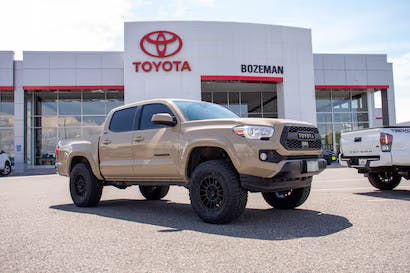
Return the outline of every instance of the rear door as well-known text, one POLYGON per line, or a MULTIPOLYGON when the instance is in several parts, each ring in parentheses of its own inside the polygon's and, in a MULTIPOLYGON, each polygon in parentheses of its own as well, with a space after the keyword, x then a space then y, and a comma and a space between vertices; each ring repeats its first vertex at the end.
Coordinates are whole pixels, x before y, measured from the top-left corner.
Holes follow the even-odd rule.
POLYGON ((135 177, 145 179, 154 179, 158 180, 169 179, 173 180, 181 178, 178 171, 179 157, 178 151, 180 123, 173 127, 153 124, 151 121, 153 115, 160 113, 168 113, 176 119, 176 116, 166 104, 157 103, 144 105, 141 111, 141 116, 139 124, 139 130, 135 132, 134 140, 135 162, 134 169, 135 177))
POLYGON ((137 128, 137 123, 138 118, 137 115, 138 107, 131 107, 116 111, 112 116, 109 126, 107 126, 101 137, 99 146, 100 160, 100 168, 102 175, 106 178, 115 179, 128 178, 132 178, 134 174, 133 169, 134 162, 133 143, 135 132, 137 128))

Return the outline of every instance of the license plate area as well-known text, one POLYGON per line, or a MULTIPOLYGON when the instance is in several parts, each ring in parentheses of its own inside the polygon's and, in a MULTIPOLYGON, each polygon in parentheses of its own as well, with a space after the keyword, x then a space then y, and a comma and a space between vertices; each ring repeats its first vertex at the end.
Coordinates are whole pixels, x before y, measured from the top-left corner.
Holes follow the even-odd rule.
POLYGON ((363 158, 359 158, 358 161, 358 165, 361 166, 365 166, 367 162, 367 159, 363 158))
POLYGON ((306 161, 306 165, 307 169, 305 170, 309 173, 311 172, 315 172, 319 171, 319 162, 317 161, 306 161))

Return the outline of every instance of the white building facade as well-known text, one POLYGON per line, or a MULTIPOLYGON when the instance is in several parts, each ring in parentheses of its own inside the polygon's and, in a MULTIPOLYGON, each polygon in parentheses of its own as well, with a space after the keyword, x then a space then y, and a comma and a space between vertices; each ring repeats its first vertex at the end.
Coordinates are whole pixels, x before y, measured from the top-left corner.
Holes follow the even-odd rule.
POLYGON ((380 119, 385 126, 395 124, 395 110, 392 65, 388 63, 386 55, 362 54, 313 54, 310 29, 268 25, 218 22, 130 22, 124 25, 124 52, 23 52, 23 61, 15 61, 13 51, 0 51, 0 148, 13 155, 16 169, 26 166, 53 165, 55 159, 54 148, 59 139, 93 136, 99 134, 104 118, 111 109, 122 104, 150 98, 182 98, 203 100, 221 104, 241 116, 296 119, 314 123, 319 127, 324 147, 337 151, 340 132, 376 126, 380 119), (381 117, 375 110, 375 92, 381 93, 382 111, 381 117))

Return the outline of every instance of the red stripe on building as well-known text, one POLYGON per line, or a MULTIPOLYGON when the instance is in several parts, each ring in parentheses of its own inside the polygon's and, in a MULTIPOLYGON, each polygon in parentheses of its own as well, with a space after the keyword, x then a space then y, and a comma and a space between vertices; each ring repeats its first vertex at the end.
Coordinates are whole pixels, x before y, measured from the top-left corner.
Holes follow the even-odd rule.
POLYGON ((278 83, 283 82, 283 78, 281 77, 270 77, 250 76, 201 76, 201 81, 237 81, 255 83, 259 82, 272 83, 278 83))
POLYGON ((315 88, 318 89, 368 89, 381 90, 385 90, 389 88, 389 85, 316 85, 315 88))
POLYGON ((14 87, 12 86, 0 86, 0 91, 14 91, 14 87))
POLYGON ((123 91, 124 90, 124 86, 120 85, 114 85, 110 86, 23 86, 24 91, 55 91, 59 90, 66 91, 74 91, 83 90, 88 91, 105 89, 103 90, 119 90, 123 91))

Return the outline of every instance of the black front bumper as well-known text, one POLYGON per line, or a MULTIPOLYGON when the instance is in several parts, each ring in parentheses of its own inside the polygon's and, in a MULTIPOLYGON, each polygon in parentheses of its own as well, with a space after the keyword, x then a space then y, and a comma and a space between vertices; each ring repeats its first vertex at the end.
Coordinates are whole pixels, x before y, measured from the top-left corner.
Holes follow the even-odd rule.
POLYGON ((307 160, 292 160, 285 163, 279 173, 275 176, 271 178, 264 178, 255 176, 247 175, 240 175, 241 186, 249 191, 254 192, 273 192, 306 187, 310 186, 312 181, 312 176, 320 173, 326 168, 327 164, 326 160, 322 158, 316 158, 319 166, 319 170, 315 172, 307 172, 307 160))

